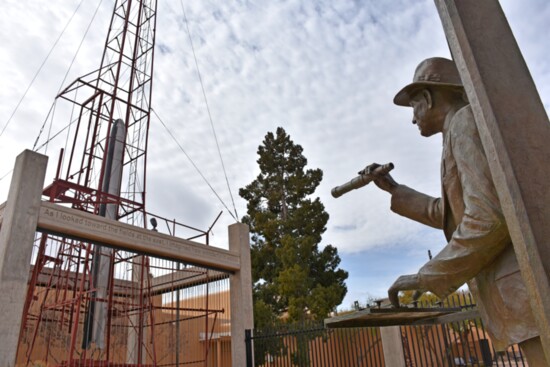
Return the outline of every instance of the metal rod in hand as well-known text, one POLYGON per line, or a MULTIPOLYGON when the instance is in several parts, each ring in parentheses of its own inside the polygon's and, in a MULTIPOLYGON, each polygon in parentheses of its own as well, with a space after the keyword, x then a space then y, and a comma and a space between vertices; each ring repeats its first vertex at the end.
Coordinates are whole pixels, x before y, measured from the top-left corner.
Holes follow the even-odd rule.
POLYGON ((382 165, 373 170, 372 174, 361 174, 350 181, 342 185, 335 187, 331 190, 331 193, 334 198, 337 198, 350 191, 357 189, 366 185, 373 181, 377 175, 384 175, 389 173, 394 167, 393 163, 387 163, 389 164, 382 165))

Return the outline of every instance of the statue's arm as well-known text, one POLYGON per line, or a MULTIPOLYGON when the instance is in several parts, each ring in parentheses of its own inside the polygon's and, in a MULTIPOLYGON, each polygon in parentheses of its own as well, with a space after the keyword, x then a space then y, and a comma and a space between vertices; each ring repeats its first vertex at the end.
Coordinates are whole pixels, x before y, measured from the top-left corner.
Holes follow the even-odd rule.
POLYGON ((462 116, 463 120, 455 121, 455 128, 451 132, 451 140, 450 147, 457 166, 458 178, 462 187, 464 206, 464 216, 458 225, 449 242, 440 253, 419 270, 419 282, 422 289, 432 291, 440 297, 444 297, 478 274, 483 269, 491 264, 510 242, 509 235, 489 169, 488 163, 470 110, 458 112, 467 116, 462 116))
POLYGON ((432 227, 439 229, 443 229, 443 224, 442 205, 441 198, 434 198, 425 194, 416 191, 404 185, 400 185, 392 191, 391 206, 391 210, 398 214, 432 227))

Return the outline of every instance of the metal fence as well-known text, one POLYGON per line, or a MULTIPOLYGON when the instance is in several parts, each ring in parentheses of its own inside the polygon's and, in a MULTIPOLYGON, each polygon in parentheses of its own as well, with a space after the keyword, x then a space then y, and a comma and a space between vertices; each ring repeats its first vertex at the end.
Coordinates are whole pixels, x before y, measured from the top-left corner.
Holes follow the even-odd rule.
POLYGON ((229 366, 231 361, 230 338, 230 324, 229 273, 193 265, 120 250, 104 251, 92 256, 94 245, 53 235, 44 235, 37 237, 31 265, 31 280, 28 288, 18 349, 17 366, 165 366, 183 366, 194 367, 229 366), (93 264, 104 261, 107 265, 108 284, 101 297, 92 272, 93 264), (97 330, 101 327, 104 332, 96 332, 100 337, 87 344, 89 330, 97 330), (104 311, 104 317, 96 317, 92 305, 104 311))
MULTIPOLYGON (((494 348, 490 338, 483 325, 481 319, 477 318, 469 319, 465 318, 459 321, 429 325, 400 326, 406 367, 425 366, 518 366, 522 367, 528 366, 518 346, 514 345, 509 347, 503 352, 497 352, 494 348)), ((440 307, 460 308, 464 311, 475 310, 475 304, 471 294, 467 292, 459 292, 436 305, 440 307)), ((421 307, 428 307, 430 304, 422 304, 421 307)))
POLYGON ((282 325, 268 329, 254 331, 254 337, 251 331, 247 331, 246 344, 253 353, 249 353, 247 367, 289 367, 293 366, 304 367, 320 367, 353 366, 362 367, 373 366, 380 367, 384 366, 384 359, 382 349, 382 343, 379 328, 356 328, 326 329, 322 323, 307 323, 292 325, 282 325), (254 354, 254 364, 250 357, 254 354))
MULTIPOLYGON (((247 367, 326 367, 385 367, 382 341, 379 328, 369 327, 326 329, 322 323, 284 324, 260 330, 248 330, 246 334, 246 345, 248 352, 247 367)), ((504 352, 496 352, 480 318, 472 318, 454 322, 400 326, 405 363, 407 367, 424 367, 509 366, 528 367, 518 346, 511 346, 504 352)), ((458 293, 435 306, 440 307, 462 308, 464 312, 476 309, 470 293, 458 293)), ((418 305, 424 308, 430 305, 418 305)))

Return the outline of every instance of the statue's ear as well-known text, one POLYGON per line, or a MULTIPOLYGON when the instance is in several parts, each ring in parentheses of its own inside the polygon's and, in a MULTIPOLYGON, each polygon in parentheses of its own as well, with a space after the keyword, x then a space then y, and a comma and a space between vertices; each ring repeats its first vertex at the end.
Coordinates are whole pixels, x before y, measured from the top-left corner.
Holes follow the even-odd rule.
POLYGON ((430 110, 433 106, 433 100, 432 95, 430 91, 431 90, 425 89, 422 92, 422 94, 426 101, 428 107, 430 110))

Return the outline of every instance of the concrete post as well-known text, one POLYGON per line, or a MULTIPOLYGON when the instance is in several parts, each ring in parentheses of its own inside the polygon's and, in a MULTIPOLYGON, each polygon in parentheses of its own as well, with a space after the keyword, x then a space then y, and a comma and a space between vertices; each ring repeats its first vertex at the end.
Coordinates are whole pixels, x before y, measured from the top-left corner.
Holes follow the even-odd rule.
POLYGON ((246 366, 245 329, 253 329, 252 279, 251 272, 249 229, 247 225, 241 223, 237 223, 229 226, 229 250, 240 255, 240 270, 236 272, 230 278, 230 298, 231 320, 231 340, 232 366, 237 367, 246 366))
POLYGON ((401 333, 399 326, 393 326, 389 327, 380 327, 383 350, 385 365, 395 367, 406 367, 401 333))
POLYGON ((490 161, 491 172, 510 233, 522 275, 530 297, 530 304, 539 327, 544 352, 550 365, 550 265, 550 227, 547 222, 550 217, 550 191, 548 187, 550 172, 548 165, 550 158, 550 124, 544 107, 498 0, 435 0, 451 51, 460 73, 475 116, 477 125, 486 154, 490 161))
POLYGON ((28 283, 29 274, 34 238, 36 230, 48 157, 28 150, 26 150, 17 157, 0 230, 0 324, 2 328, 0 335, 0 366, 15 366, 22 316, 28 283))

